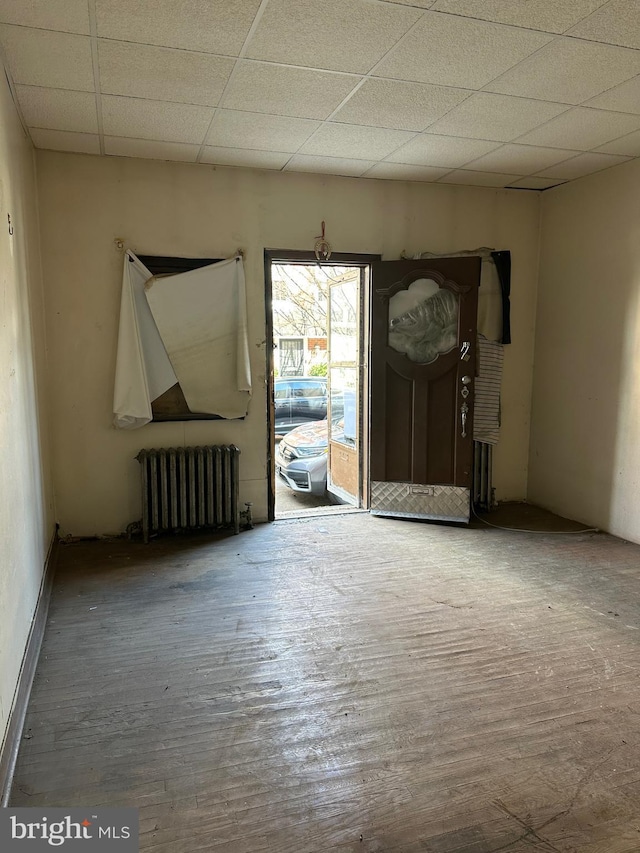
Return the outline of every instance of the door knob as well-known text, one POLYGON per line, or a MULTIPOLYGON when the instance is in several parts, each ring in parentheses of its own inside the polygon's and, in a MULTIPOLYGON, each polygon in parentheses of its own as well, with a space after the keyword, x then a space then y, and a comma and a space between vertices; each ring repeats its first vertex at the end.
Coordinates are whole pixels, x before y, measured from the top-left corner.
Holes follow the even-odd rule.
POLYGON ((462 385, 468 385, 472 382, 472 378, 470 376, 466 375, 461 378, 462 385))

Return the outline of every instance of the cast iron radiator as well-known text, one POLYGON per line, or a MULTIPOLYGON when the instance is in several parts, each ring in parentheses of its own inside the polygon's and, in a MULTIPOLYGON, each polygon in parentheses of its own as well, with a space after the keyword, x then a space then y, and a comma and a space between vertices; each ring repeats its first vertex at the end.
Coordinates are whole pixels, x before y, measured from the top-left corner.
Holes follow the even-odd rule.
POLYGON ((240 516, 246 517, 247 526, 251 526, 250 505, 242 514, 239 510, 239 449, 234 445, 179 448, 142 449, 136 457, 141 465, 142 489, 142 532, 146 543, 152 533, 208 527, 213 528, 230 528, 237 534, 240 528, 240 516))
POLYGON ((493 445, 484 442, 474 441, 474 451, 473 488, 472 497, 474 507, 490 511, 494 506, 494 500, 492 484, 492 457, 493 445))

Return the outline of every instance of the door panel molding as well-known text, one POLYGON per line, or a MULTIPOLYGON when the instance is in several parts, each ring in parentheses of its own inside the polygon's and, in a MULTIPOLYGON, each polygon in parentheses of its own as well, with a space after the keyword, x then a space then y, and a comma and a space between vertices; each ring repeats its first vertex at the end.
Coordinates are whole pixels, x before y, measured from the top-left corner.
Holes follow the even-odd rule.
MULTIPOLYGON (((448 289, 458 294, 468 293, 473 288, 473 284, 462 284, 456 281, 447 278, 441 273, 430 267, 425 267, 408 273, 401 279, 386 287, 376 288, 375 291, 376 295, 389 298, 402 290, 406 289, 415 281, 425 278, 436 280, 440 287, 448 289)), ((394 262, 381 262, 384 263, 396 263, 394 262)))

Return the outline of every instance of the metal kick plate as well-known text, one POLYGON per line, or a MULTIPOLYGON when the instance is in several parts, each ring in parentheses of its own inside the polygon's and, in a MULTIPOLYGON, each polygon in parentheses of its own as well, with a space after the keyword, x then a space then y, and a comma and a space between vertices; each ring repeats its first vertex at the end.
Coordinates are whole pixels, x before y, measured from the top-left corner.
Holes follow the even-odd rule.
POLYGON ((445 521, 468 522, 470 517, 470 489, 462 487, 391 482, 371 481, 371 492, 370 512, 375 515, 445 521))

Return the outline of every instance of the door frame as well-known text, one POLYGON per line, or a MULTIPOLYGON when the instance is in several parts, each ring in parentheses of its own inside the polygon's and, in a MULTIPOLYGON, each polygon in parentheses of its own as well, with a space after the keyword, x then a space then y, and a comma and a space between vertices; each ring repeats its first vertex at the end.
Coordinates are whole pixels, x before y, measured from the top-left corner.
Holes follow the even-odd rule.
MULTIPOLYGON (((362 365, 365 369, 368 365, 370 347, 368 343, 370 320, 371 282, 370 267, 372 263, 382 260, 382 256, 378 254, 346 253, 333 252, 328 261, 319 261, 313 251, 307 251, 280 249, 264 249, 266 353, 267 434, 267 471, 268 499, 267 506, 269 523, 275 520, 275 462, 274 405, 273 401, 274 385, 273 316, 272 310, 273 292, 271 273, 272 263, 291 263, 303 265, 338 266, 346 266, 361 267, 365 269, 365 278, 362 296, 364 319, 360 344, 362 365), (365 339, 368 345, 364 350, 365 339)), ((369 391, 368 384, 362 390, 363 421, 368 407, 369 391)), ((368 421, 366 428, 362 430, 364 441, 360 443, 368 445, 368 421)), ((364 447, 361 452, 361 466, 368 456, 368 446, 365 454, 364 447)), ((368 477, 363 484, 363 500, 368 499, 366 494, 368 477)))

